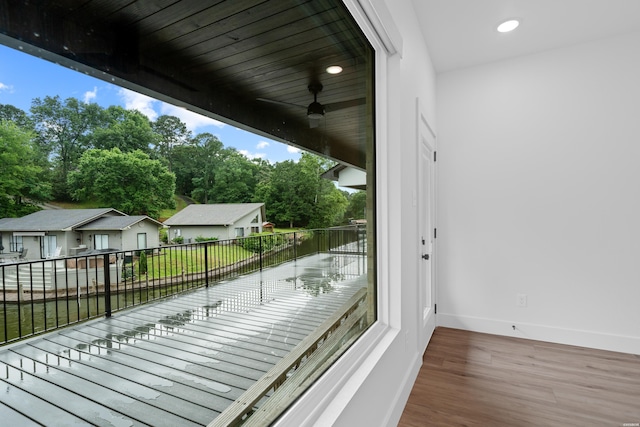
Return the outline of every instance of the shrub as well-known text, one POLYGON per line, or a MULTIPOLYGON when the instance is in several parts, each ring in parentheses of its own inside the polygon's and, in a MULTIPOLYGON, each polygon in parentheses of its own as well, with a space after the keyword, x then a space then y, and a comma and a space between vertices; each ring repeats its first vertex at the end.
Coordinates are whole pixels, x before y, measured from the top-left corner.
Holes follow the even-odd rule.
POLYGON ((219 240, 218 237, 208 237, 198 236, 195 238, 195 242, 202 242, 213 241, 217 241, 219 240))
POLYGON ((174 243, 178 244, 182 244, 184 241, 184 240, 183 236, 176 236, 173 240, 174 243))
POLYGON ((278 245, 282 245, 284 241, 284 236, 277 234, 272 234, 262 234, 261 235, 255 234, 241 240, 240 243, 243 248, 249 251, 256 253, 260 253, 260 240, 262 240, 262 252, 267 252, 271 250, 278 245))
POLYGON ((139 275, 141 275, 146 274, 148 269, 147 262, 147 257, 145 251, 142 251, 140 254, 138 263, 138 267, 139 275))

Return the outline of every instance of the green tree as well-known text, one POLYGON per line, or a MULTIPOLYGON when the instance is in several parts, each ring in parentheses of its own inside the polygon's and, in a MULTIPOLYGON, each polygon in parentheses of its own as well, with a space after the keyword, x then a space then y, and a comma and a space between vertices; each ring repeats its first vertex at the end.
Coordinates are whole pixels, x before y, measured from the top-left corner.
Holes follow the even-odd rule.
POLYGON ((34 129, 34 125, 33 122, 26 112, 14 106, 7 104, 0 104, 0 121, 5 120, 10 121, 14 123, 19 127, 24 130, 28 130, 30 131, 34 129))
POLYGON ((163 208, 174 208, 175 176, 160 161, 151 159, 147 154, 139 150, 128 153, 121 152, 117 147, 111 150, 90 149, 82 155, 77 170, 69 173, 69 187, 75 200, 83 200, 89 198, 100 201, 104 206, 112 207, 128 214, 145 214, 156 219, 163 208))
POLYGON ((300 192, 297 187, 298 168, 295 162, 289 160, 282 162, 278 162, 273 168, 268 179, 262 181, 258 184, 253 201, 265 203, 267 219, 278 224, 285 224, 291 228, 296 224, 303 225, 305 210, 310 209, 305 200, 298 199, 300 192))
POLYGON ((315 155, 308 153, 303 153, 298 163, 302 182, 300 186, 303 190, 305 194, 309 194, 310 200, 307 201, 310 206, 307 222, 307 226, 311 228, 322 228, 337 225, 342 221, 348 202, 343 193, 330 181, 322 178, 321 174, 333 166, 332 162, 315 155))
POLYGON ((362 219, 366 218, 366 191, 357 191, 351 194, 347 193, 346 196, 349 203, 345 213, 345 220, 354 219, 362 219))
POLYGON ((250 202, 253 198, 256 186, 256 176, 257 166, 245 156, 233 148, 227 148, 221 151, 221 160, 217 165, 214 174, 213 186, 211 187, 209 200, 214 203, 243 203, 250 202))
POLYGON ((109 106, 103 113, 103 122, 102 126, 97 128, 93 131, 92 138, 93 148, 106 149, 118 148, 123 152, 128 152, 140 150, 149 154, 150 148, 156 144, 157 135, 152 129, 151 124, 147 117, 135 110, 127 110, 119 106, 109 106))
POLYGON ((172 156, 173 148, 180 145, 187 144, 191 138, 191 133, 187 128, 186 124, 181 121, 178 117, 166 115, 160 115, 152 125, 152 129, 157 134, 155 150, 158 156, 166 161, 169 166, 169 171, 172 171, 172 156))
POLYGON ((68 98, 63 102, 59 96, 51 97, 47 96, 43 99, 36 98, 32 101, 31 112, 37 134, 37 140, 42 150, 53 162, 53 174, 52 181, 54 196, 58 199, 66 200, 70 199, 70 193, 67 187, 67 176, 74 167, 82 154, 91 144, 90 135, 96 127, 100 125, 103 117, 101 107, 96 103, 85 104, 74 98, 68 98))
POLYGON ((31 202, 45 201, 49 199, 51 190, 50 185, 42 177, 43 170, 37 163, 37 156, 33 146, 33 134, 18 127, 15 123, 5 120, 0 120, 0 174, 0 217, 11 217, 20 216, 38 210, 31 202))
POLYGON ((173 171, 176 175, 176 189, 179 194, 189 195, 201 203, 208 203, 210 195, 212 194, 213 182, 216 170, 222 161, 221 154, 224 147, 221 141, 215 136, 209 133, 202 133, 197 135, 189 141, 189 144, 185 144, 175 147, 172 154, 173 162, 173 171))
POLYGON ((267 179, 261 179, 257 187, 254 201, 265 203, 268 219, 279 224, 285 224, 292 228, 294 225, 318 228, 339 224, 342 219, 348 203, 346 197, 329 181, 321 178, 321 173, 330 167, 327 161, 309 153, 303 153, 299 162, 288 161, 276 163, 267 179))

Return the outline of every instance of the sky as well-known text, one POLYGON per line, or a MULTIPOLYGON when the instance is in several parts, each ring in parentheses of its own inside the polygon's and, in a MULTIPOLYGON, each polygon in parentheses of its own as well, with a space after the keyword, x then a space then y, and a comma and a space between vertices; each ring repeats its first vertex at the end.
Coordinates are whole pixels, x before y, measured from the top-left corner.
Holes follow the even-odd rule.
POLYGON ((153 121, 160 115, 171 115, 180 118, 194 135, 201 133, 208 132, 218 137, 225 147, 233 147, 249 158, 261 158, 272 163, 288 160, 297 161, 300 157, 300 150, 212 119, 109 83, 45 60, 27 54, 15 49, 0 45, 0 104, 12 105, 28 113, 33 99, 56 95, 63 99, 73 97, 85 102, 94 102, 105 108, 115 104, 128 109, 138 110, 153 121))

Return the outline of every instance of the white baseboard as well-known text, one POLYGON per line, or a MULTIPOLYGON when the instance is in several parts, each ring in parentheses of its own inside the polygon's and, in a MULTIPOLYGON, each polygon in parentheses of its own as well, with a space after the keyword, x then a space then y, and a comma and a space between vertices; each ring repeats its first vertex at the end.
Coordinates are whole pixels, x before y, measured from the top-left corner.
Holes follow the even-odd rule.
POLYGON ((514 322, 504 320, 464 316, 442 313, 437 313, 437 325, 440 326, 505 336, 510 336, 569 345, 634 354, 640 354, 640 337, 625 336, 588 331, 553 327, 542 325, 514 322))

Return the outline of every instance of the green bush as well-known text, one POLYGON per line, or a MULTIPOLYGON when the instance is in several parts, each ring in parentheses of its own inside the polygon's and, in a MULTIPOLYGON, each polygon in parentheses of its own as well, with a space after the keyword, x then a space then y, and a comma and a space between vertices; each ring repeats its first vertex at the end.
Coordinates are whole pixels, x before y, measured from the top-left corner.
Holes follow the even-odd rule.
POLYGON ((213 241, 217 241, 219 240, 218 237, 208 237, 198 236, 195 238, 195 242, 200 242, 213 241))
POLYGON ((160 237, 160 241, 164 243, 168 244, 168 234, 167 229, 163 229, 160 229, 159 235, 160 237))
POLYGON ((173 240, 174 243, 178 244, 182 244, 184 241, 184 240, 183 236, 176 236, 173 240))
POLYGON ((148 269, 147 262, 147 257, 145 251, 141 251, 140 256, 139 254, 138 269, 139 275, 141 275, 146 274, 148 269))
POLYGON ((247 250, 255 253, 259 253, 261 244, 260 240, 262 240, 262 253, 267 252, 271 250, 275 247, 284 244, 284 239, 283 235, 269 233, 260 235, 254 234, 246 238, 242 239, 240 243, 243 248, 247 250))

